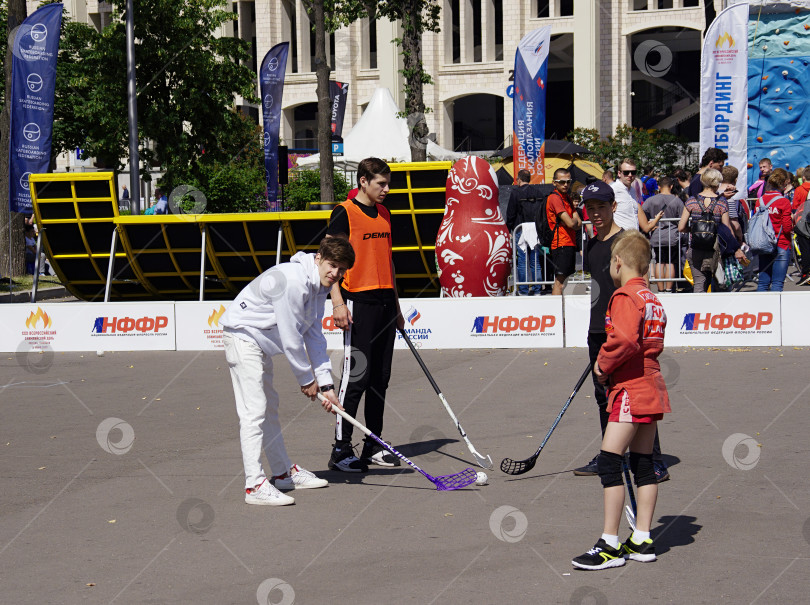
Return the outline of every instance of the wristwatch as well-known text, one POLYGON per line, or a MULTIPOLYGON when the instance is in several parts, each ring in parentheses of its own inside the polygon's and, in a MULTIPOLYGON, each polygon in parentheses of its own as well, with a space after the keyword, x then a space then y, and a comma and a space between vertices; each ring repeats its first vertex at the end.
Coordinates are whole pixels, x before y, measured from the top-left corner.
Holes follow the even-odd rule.
POLYGON ((327 384, 329 385, 320 386, 319 389, 321 393, 323 393, 334 389, 334 385, 332 384, 327 384))

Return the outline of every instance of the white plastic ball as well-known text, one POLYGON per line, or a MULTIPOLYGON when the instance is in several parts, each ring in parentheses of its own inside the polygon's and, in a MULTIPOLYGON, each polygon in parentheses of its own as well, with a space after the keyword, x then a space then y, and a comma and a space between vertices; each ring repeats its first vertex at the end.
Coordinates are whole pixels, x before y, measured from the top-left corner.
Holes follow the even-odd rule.
POLYGON ((476 480, 475 484, 480 486, 489 484, 488 483, 488 476, 483 472, 477 472, 476 476, 476 480))
POLYGON ((97 356, 100 357, 104 357, 105 353, 105 351, 103 350, 97 350, 97 356))

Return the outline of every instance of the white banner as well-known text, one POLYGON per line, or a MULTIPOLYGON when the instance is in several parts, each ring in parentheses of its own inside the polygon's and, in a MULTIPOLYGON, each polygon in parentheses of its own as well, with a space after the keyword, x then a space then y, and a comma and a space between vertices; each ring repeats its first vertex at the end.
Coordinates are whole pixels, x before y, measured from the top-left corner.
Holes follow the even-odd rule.
POLYGON ((700 133, 700 156, 710 147, 721 148, 729 154, 728 164, 740 170, 736 188, 741 192, 747 192, 747 114, 748 92, 748 34, 749 4, 745 2, 731 6, 720 13, 709 27, 704 39, 701 60, 700 133))
POLYGON ((780 293, 718 293, 714 294, 684 294, 662 295, 660 299, 667 315, 665 346, 780 346, 782 337, 780 299, 780 293))
POLYGON ((176 341, 177 350, 189 350, 193 351, 208 350, 223 350, 222 333, 223 331, 218 322, 232 301, 207 301, 203 302, 175 302, 176 326, 177 332, 176 341))
POLYGON ((782 334, 781 345, 786 346, 810 346, 810 322, 806 321, 807 311, 810 307, 810 292, 782 292, 781 297, 781 322, 782 334))
POLYGON ((0 313, 0 349, 4 352, 39 350, 68 351, 94 351, 175 350, 174 303, 145 303, 68 303, 18 304, 4 305, 0 313))

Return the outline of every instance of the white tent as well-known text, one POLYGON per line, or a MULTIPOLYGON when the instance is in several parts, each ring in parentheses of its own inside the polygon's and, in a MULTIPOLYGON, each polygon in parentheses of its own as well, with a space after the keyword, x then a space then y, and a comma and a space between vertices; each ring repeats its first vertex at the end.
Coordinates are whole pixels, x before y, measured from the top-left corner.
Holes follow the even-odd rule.
MULTIPOLYGON (((410 132, 407 120, 398 116, 399 110, 388 88, 377 88, 365 111, 351 130, 344 138, 344 156, 333 158, 336 167, 354 170, 362 159, 369 157, 378 157, 386 161, 411 162, 411 151, 409 141, 410 132)), ((429 160, 455 160, 466 155, 442 148, 430 139, 427 143, 427 156, 429 160)), ((298 165, 303 167, 317 165, 320 161, 320 154, 315 154, 298 160, 298 165)))

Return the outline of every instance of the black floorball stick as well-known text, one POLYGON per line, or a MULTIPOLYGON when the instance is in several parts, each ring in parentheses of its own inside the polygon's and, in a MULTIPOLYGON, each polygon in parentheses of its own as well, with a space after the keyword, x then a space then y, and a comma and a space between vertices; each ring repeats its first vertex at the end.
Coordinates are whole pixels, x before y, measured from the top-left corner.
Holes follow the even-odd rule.
MULTIPOLYGON (((420 473, 433 483, 439 491, 448 491, 460 489, 469 485, 475 482, 477 478, 477 473, 473 468, 469 467, 459 473, 449 475, 434 477, 426 472, 390 445, 382 440, 361 423, 344 411, 333 406, 332 410, 372 439, 420 473)), ((320 392, 317 395, 322 402, 327 400, 320 392)))
POLYGON ((413 354, 454 423, 458 431, 464 440, 470 452, 478 465, 489 470, 493 468, 493 463, 490 455, 484 456, 477 451, 466 434, 439 387, 435 381, 409 337, 404 330, 400 330, 401 335, 409 347, 413 354))
POLYGON ((538 449, 530 458, 523 460, 515 460, 508 458, 503 459, 500 466, 502 472, 512 475, 518 475, 523 474, 531 470, 535 465, 539 455, 553 432, 559 423, 567 409, 592 370, 592 365, 590 362, 576 384, 573 391, 559 413, 553 424, 538 449))

